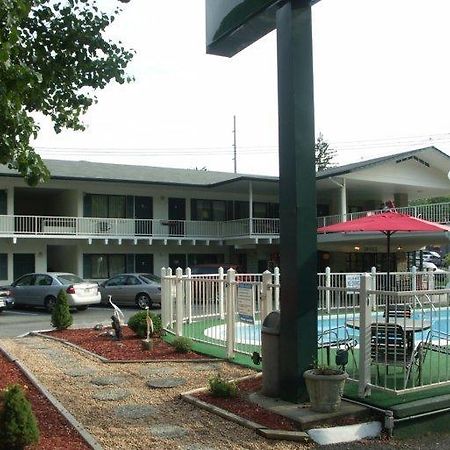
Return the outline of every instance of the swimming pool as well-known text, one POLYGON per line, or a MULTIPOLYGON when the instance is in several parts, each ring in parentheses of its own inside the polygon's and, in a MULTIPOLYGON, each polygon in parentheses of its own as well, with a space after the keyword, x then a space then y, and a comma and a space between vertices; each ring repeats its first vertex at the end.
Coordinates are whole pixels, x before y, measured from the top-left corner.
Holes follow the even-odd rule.
MULTIPOLYGON (((419 331, 414 334, 416 342, 420 340, 425 340, 431 330, 432 342, 448 345, 450 341, 449 331, 450 327, 450 308, 446 307, 435 311, 431 310, 426 310, 414 313, 412 319, 419 321, 424 321, 431 322, 431 328, 423 331, 419 331)), ((340 315, 320 316, 318 322, 318 336, 323 335, 321 339, 322 345, 337 338, 344 339, 349 337, 358 341, 359 339, 359 330, 345 326, 346 322, 359 319, 359 314, 353 314, 349 315, 340 315), (333 329, 333 333, 326 332, 333 329)), ((238 321, 235 325, 235 331, 236 343, 261 346, 261 322, 257 321, 254 325, 238 321)), ((226 325, 217 325, 204 330, 204 335, 210 338, 226 341, 226 325)), ((382 315, 382 313, 371 313, 374 320, 382 315)), ((397 322, 400 326, 402 318, 397 318, 397 322)))

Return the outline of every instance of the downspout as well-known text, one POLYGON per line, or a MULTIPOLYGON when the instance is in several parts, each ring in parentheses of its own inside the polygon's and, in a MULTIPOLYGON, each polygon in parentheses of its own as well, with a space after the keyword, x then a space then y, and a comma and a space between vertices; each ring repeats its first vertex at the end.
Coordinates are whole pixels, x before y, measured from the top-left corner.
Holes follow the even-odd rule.
POLYGON ((249 181, 249 217, 250 221, 249 226, 249 231, 250 237, 253 233, 253 188, 252 181, 249 181))
POLYGON ((330 178, 331 183, 332 182, 341 188, 340 193, 340 213, 342 217, 342 221, 345 222, 347 221, 347 208, 346 187, 346 179, 342 177, 342 183, 339 182, 333 178, 330 178))

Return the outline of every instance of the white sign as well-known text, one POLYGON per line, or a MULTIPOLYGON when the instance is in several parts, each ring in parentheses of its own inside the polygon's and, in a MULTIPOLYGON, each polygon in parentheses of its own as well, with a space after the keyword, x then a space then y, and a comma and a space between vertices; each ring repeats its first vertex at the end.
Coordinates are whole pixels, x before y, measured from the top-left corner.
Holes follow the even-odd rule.
POLYGON ((255 315, 254 292, 254 285, 250 283, 239 283, 237 289, 237 311, 239 315, 241 321, 254 324, 255 320, 255 315))
POLYGON ((358 274, 346 274, 346 286, 347 288, 360 289, 360 275, 358 274))

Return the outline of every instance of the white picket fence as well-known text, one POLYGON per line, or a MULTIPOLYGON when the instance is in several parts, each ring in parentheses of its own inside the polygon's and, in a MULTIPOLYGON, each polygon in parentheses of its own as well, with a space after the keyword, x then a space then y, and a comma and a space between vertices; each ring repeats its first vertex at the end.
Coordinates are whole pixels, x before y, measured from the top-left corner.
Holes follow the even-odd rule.
MULTIPOLYGON (((445 287, 449 281, 447 273, 424 272, 390 273, 390 291, 386 290, 387 275, 374 270, 369 274, 352 274, 332 273, 328 268, 324 274, 318 274, 319 307, 318 334, 318 363, 333 364, 337 349, 349 350, 349 361, 346 367, 351 379, 358 382, 360 396, 368 395, 371 388, 383 389, 399 392, 428 388, 450 382, 450 289, 445 287)), ((162 269, 162 317, 164 329, 176 335, 188 337, 196 341, 222 348, 226 357, 231 359, 238 353, 249 355, 256 351, 261 354, 261 322, 271 311, 279 309, 280 272, 277 268, 273 273, 267 271, 262 274, 237 274, 232 268, 225 274, 222 269, 215 275, 192 275, 190 269, 177 269, 174 275, 170 269, 162 269), (240 290, 245 288, 251 297, 255 309, 251 312, 240 309, 240 290)))

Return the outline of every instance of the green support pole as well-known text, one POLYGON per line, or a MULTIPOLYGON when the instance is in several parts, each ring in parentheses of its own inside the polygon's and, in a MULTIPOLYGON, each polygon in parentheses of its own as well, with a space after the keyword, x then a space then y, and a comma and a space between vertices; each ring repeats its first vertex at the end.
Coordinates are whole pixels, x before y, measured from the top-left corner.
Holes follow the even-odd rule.
POLYGON ((280 175, 279 193, 280 199, 280 240, 281 274, 280 311, 280 397, 285 400, 295 402, 307 400, 306 388, 302 375, 317 358, 317 255, 315 173, 312 39, 311 2, 304 0, 290 0, 279 9, 276 16, 278 57, 279 147, 280 175))

